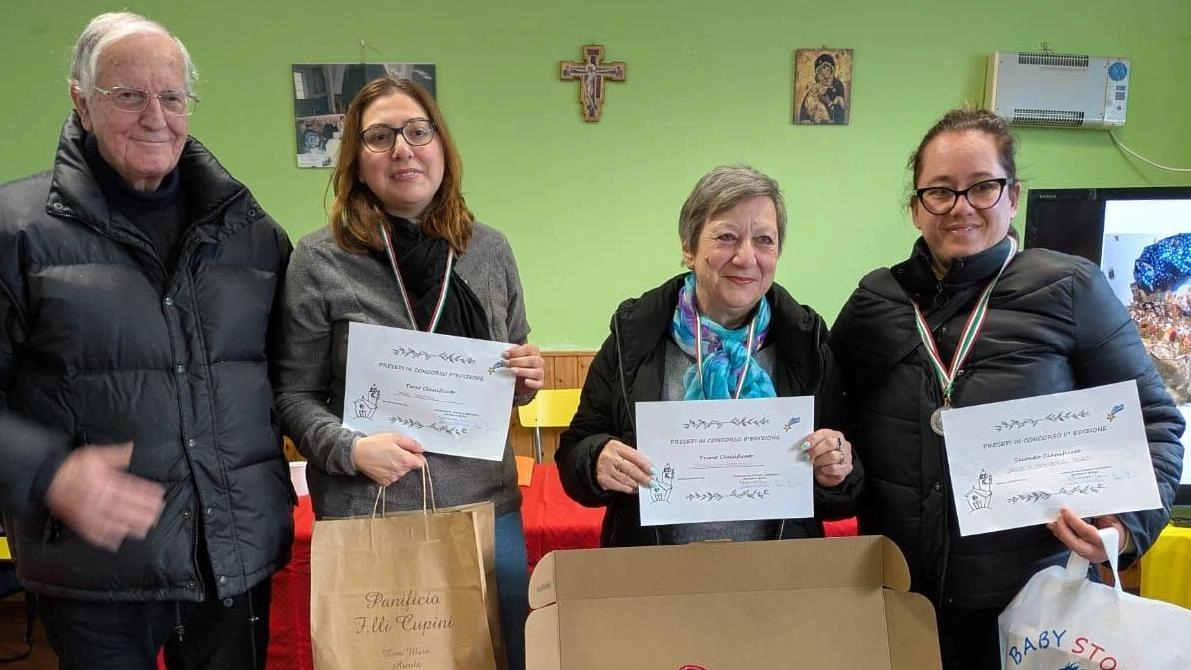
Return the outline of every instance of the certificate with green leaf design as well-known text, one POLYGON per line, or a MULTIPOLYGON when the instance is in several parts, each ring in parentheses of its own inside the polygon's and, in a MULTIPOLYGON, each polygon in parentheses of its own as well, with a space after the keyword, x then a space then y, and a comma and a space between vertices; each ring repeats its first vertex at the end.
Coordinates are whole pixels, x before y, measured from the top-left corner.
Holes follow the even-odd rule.
POLYGON ((416 438, 428 452, 498 461, 503 460, 516 375, 503 364, 502 354, 511 344, 353 322, 349 324, 343 419, 343 427, 369 434, 392 432, 416 438))
POLYGON ((1161 505, 1134 380, 1093 388, 943 411, 942 419, 954 501, 961 535, 965 536, 1052 522, 1058 517, 1060 508, 1066 506, 1081 518, 1157 508, 1161 505))
POLYGON ((641 524, 645 526, 683 523, 801 518, 813 516, 813 475, 810 463, 804 459, 798 445, 813 430, 814 396, 733 400, 642 402, 636 404, 637 449, 650 458, 656 470, 654 488, 639 490, 641 524))

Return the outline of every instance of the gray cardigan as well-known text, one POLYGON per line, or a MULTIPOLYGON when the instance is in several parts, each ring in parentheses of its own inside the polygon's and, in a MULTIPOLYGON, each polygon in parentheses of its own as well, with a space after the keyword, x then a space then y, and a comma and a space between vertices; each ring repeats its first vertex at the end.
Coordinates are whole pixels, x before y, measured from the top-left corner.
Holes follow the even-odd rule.
MULTIPOLYGON (((316 517, 360 516, 372 513, 378 486, 354 468, 351 454, 356 440, 364 435, 341 427, 347 346, 347 325, 352 322, 412 328, 389 265, 371 254, 350 254, 339 247, 327 227, 303 237, 291 257, 276 326, 279 337, 275 358, 277 405, 284 433, 293 439, 300 453, 309 461, 306 474, 316 517)), ((529 333, 519 276, 511 247, 502 233, 477 221, 467 252, 456 259, 455 271, 485 306, 492 340, 525 344, 529 333)), ((507 444, 502 462, 427 454, 435 484, 436 502, 440 507, 492 500, 499 514, 519 509, 521 499, 511 445, 507 444)), ((387 488, 386 508, 392 511, 422 508, 421 477, 408 475, 387 488)))

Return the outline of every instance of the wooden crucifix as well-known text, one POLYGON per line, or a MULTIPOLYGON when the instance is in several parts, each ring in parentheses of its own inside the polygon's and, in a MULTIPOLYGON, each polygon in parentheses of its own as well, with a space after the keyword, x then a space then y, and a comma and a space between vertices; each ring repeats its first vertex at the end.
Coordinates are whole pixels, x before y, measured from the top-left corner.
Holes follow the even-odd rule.
POLYGON ((606 90, 607 80, 622 82, 627 79, 627 65, 623 62, 601 63, 605 48, 601 45, 587 45, 582 48, 584 60, 580 62, 564 61, 560 62, 560 76, 563 81, 579 80, 580 84, 579 100, 584 120, 588 122, 598 122, 601 116, 606 90))

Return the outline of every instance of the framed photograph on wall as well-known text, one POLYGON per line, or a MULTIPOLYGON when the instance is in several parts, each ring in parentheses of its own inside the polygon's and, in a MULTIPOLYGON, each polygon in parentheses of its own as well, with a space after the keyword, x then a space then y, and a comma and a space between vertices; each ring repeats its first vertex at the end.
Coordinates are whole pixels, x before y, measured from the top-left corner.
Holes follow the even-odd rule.
POLYGON ((794 108, 793 123, 807 125, 845 125, 849 123, 852 89, 853 49, 839 49, 823 47, 796 49, 794 59, 794 108))
POLYGON ((367 82, 384 75, 411 80, 425 88, 432 96, 436 96, 436 69, 434 64, 382 63, 355 63, 351 64, 292 64, 297 167, 330 167, 335 164, 342 133, 345 113, 355 95, 367 82))

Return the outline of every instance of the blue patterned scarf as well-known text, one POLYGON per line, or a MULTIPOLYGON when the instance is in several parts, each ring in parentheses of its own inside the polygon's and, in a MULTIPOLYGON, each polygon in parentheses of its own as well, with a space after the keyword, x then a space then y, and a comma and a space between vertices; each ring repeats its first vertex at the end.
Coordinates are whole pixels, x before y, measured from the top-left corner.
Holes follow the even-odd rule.
POLYGON ((716 399, 730 399, 734 397, 741 372, 746 371, 739 398, 776 397, 776 392, 769 374, 750 359, 764 344, 770 322, 771 309, 764 297, 760 300, 754 317, 755 327, 752 351, 746 351, 749 328, 748 322, 738 329, 729 330, 698 313, 695 301, 695 274, 688 274, 680 291, 671 327, 671 337, 685 353, 698 360, 695 350, 695 323, 700 324, 703 356, 701 385, 697 363, 689 367, 684 375, 685 400, 716 399))

